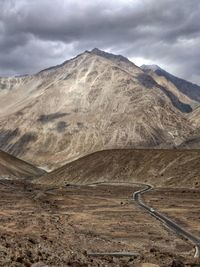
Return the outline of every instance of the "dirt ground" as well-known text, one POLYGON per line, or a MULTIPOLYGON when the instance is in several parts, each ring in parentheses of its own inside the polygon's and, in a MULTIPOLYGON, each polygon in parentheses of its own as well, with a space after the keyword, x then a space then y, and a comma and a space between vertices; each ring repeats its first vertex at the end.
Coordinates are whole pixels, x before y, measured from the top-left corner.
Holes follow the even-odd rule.
MULTIPOLYGON (((110 185, 82 186, 68 186, 57 188, 50 188, 21 181, 5 181, 1 180, 0 189, 0 266, 31 266, 35 267, 50 266, 122 266, 140 266, 145 262, 157 264, 161 266, 171 266, 173 259, 179 259, 190 266, 193 261, 194 250, 191 244, 177 237, 167 229, 158 221, 135 205, 131 198, 133 192, 138 190, 138 186, 124 185, 110 185), (93 252, 137 252, 138 256, 119 258, 107 256, 101 257, 92 257, 87 254, 93 252)), ((152 191, 145 199, 157 208, 175 217, 193 232, 199 233, 198 208, 200 201, 200 194, 189 190, 185 193, 171 189, 176 200, 172 211, 170 204, 173 202, 162 199, 166 189, 158 189, 154 196, 152 191), (174 211, 181 203, 182 194, 187 205, 178 212, 174 211), (195 218, 195 223, 190 218, 195 218), (159 204, 158 199, 162 200, 159 204)))

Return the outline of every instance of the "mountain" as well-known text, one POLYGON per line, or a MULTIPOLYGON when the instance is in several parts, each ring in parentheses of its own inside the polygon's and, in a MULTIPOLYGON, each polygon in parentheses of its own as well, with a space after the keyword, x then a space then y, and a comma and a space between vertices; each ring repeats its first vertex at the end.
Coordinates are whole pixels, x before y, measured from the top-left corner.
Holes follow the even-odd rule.
POLYGON ((199 130, 198 134, 195 134, 187 139, 177 147, 180 149, 199 149, 200 145, 200 132, 199 130))
POLYGON ((200 188, 199 174, 200 168, 199 162, 200 158, 200 151, 196 150, 150 150, 152 149, 144 150, 122 149, 120 150, 111 150, 96 152, 79 159, 53 171, 53 172, 46 174, 33 182, 38 183, 55 186, 65 185, 70 183, 77 184, 82 184, 100 182, 106 181, 111 182, 143 182, 158 186, 194 187, 200 188))
POLYGON ((195 128, 200 129, 200 107, 197 107, 190 115, 189 117, 191 122, 195 127, 195 128))
POLYGON ((83 53, 72 59, 66 61, 62 64, 42 71, 34 75, 20 77, 0 78, 0 148, 16 156, 43 167, 54 168, 62 165, 67 162, 98 150, 117 148, 171 148, 179 145, 186 140, 195 129, 186 115, 192 110, 191 106, 192 100, 178 91, 169 87, 160 84, 150 75, 122 56, 115 55, 95 49, 83 53))
POLYGON ((13 179, 32 178, 37 177, 45 174, 45 171, 38 168, 24 161, 18 159, 2 151, 0 151, 0 179, 13 179))
POLYGON ((195 129, 191 134, 184 142, 179 145, 179 148, 191 149, 195 149, 200 148, 200 107, 197 107, 190 115, 189 113, 189 117, 188 117, 191 123, 195 129))
POLYGON ((178 88, 178 90, 190 98, 195 101, 200 102, 200 86, 192 83, 183 79, 177 77, 169 73, 158 66, 156 65, 142 65, 141 67, 144 71, 148 71, 150 70, 157 74, 159 76, 164 77, 178 88))

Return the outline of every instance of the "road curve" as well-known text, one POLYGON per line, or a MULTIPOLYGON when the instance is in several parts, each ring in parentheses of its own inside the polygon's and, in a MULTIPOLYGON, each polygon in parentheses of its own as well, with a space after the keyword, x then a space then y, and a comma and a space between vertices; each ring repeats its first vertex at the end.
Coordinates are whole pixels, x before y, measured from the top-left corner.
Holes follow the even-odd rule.
POLYGON ((152 216, 159 220, 163 223, 171 230, 176 234, 189 241, 193 243, 195 247, 195 253, 194 257, 199 259, 200 255, 200 238, 187 231, 181 227, 176 223, 170 219, 170 218, 165 215, 164 215, 157 211, 153 208, 145 204, 142 199, 141 195, 153 189, 154 188, 150 185, 145 185, 145 188, 142 189, 133 193, 133 199, 137 204, 139 206, 146 211, 152 216))

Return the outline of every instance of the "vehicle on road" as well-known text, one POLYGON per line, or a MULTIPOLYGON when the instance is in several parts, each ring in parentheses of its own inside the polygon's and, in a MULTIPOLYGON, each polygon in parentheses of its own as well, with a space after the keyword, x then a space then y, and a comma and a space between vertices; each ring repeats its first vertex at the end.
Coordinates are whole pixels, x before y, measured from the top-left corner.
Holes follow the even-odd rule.
POLYGON ((151 212, 155 212, 155 209, 151 208, 150 209, 151 212))

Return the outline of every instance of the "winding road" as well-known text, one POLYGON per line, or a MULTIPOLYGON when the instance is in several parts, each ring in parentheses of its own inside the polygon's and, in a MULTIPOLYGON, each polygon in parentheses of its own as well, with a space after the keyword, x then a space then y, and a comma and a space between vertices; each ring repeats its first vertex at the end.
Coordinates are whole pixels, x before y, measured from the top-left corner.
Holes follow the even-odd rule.
MULTIPOLYGON (((134 201, 141 208, 160 221, 178 236, 183 238, 188 241, 189 241, 194 245, 195 249, 194 259, 195 258, 200 258, 200 238, 196 236, 184 229, 168 217, 155 210, 154 208, 149 206, 143 202, 142 197, 143 194, 151 190, 153 190, 153 186, 152 186, 148 184, 130 183, 122 182, 112 183, 104 182, 101 182, 97 183, 87 184, 87 186, 92 186, 100 184, 128 184, 135 185, 143 187, 142 189, 137 191, 133 193, 132 197, 134 201)), ((100 254, 98 253, 90 253, 94 256, 98 256, 100 254)), ((106 253, 101 253, 104 254, 106 253)))
POLYGON ((153 208, 145 204, 142 199, 141 195, 153 189, 154 188, 150 185, 145 185, 145 188, 142 189, 133 193, 133 199, 137 204, 139 206, 154 217, 159 220, 163 223, 171 230, 176 234, 189 241, 193 243, 195 247, 195 253, 194 257, 199 259, 200 255, 200 238, 187 231, 180 226, 165 215, 164 215, 157 211, 153 208))

